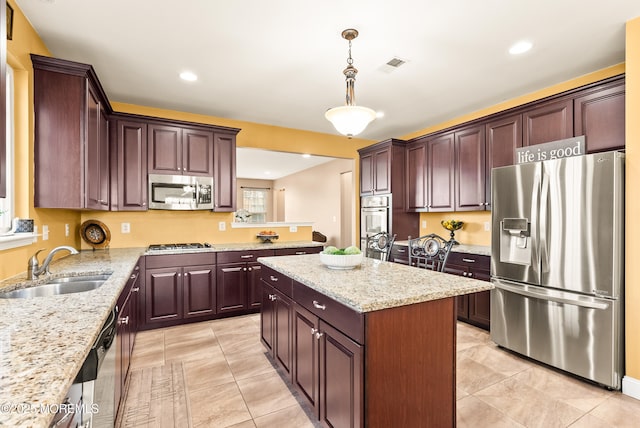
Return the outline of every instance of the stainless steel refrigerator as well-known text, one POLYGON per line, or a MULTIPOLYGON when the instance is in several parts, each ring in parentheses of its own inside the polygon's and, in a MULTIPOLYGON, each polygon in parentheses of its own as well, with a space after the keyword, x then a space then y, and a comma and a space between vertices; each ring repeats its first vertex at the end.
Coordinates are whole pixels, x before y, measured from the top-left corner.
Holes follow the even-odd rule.
POLYGON ((624 342, 623 310, 624 270, 624 154, 619 151, 497 168, 492 170, 492 243, 491 274, 495 289, 491 291, 491 339, 500 346, 614 389, 620 389, 623 372, 624 342))

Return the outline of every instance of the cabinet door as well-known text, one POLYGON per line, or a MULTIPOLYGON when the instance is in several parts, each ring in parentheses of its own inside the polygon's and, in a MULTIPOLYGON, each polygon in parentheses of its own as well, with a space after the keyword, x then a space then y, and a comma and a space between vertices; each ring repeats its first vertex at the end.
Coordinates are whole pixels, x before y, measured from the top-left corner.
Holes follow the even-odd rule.
POLYGON ((236 194, 236 139, 235 135, 221 134, 214 134, 214 153, 213 157, 214 167, 214 197, 215 205, 214 210, 220 212, 232 212, 236 210, 237 199, 236 194))
POLYGON ((100 103, 98 98, 89 85, 87 91, 86 144, 85 160, 86 164, 85 181, 85 207, 97 210, 102 208, 100 197, 100 131, 100 103))
POLYGON ((575 136, 585 135, 586 151, 590 153, 625 148, 625 84, 621 83, 613 87, 592 92, 578 97, 574 99, 575 136))
POLYGON ((142 211, 147 210, 147 195, 148 191, 147 170, 147 124, 139 122, 118 120, 116 129, 117 165, 117 209, 123 211, 142 211))
POLYGON ((368 153, 360 156, 360 195, 373 195, 374 191, 374 178, 373 174, 374 168, 374 157, 373 153, 368 153))
POLYGON ((183 174, 202 176, 213 176, 213 132, 202 131, 194 129, 185 128, 182 132, 182 151, 183 166, 182 170, 183 174))
POLYGON ((274 288, 262 281, 261 280, 262 290, 262 300, 260 316, 261 326, 261 341, 271 355, 273 354, 274 342, 274 329, 273 324, 275 308, 275 303, 276 297, 274 293, 274 288))
POLYGON ((467 321, 469 317, 469 299, 468 295, 460 295, 456 297, 456 308, 457 318, 460 320, 467 321))
POLYGON ((450 133, 436 138, 427 143, 428 152, 427 156, 428 164, 427 170, 428 176, 428 207, 429 211, 453 211, 455 206, 454 201, 454 177, 455 153, 454 134, 450 133))
POLYGON ((405 157, 406 159, 405 165, 406 169, 407 206, 406 207, 407 211, 426 211, 427 203, 427 147, 425 142, 416 142, 408 146, 405 157))
POLYGON ((183 305, 182 307, 183 291, 181 274, 182 268, 163 268, 159 269, 149 269, 146 271, 145 286, 145 320, 147 324, 151 323, 171 320, 182 319, 183 305))
POLYGON ((523 146, 529 146, 573 137, 573 101, 570 99, 546 103, 523 113, 523 146))
POLYGON ((455 207, 456 211, 473 211, 484 210, 486 206, 485 193, 486 189, 485 182, 486 173, 485 168, 485 129, 482 125, 460 131, 455 133, 455 203, 455 207))
POLYGON ((217 303, 216 305, 218 314, 243 310, 247 308, 247 263, 237 263, 233 264, 218 265, 217 270, 216 287, 217 303))
POLYGON ((255 309, 260 307, 261 303, 261 285, 260 281, 262 265, 257 262, 252 263, 247 263, 247 286, 248 300, 247 305, 249 309, 255 309))
POLYGON ((178 127, 152 124, 148 128, 148 169, 149 173, 162 174, 182 174, 182 129, 178 127))
POLYGON ((109 210, 110 206, 110 169, 109 120, 103 108, 100 109, 99 128, 99 202, 102 210, 109 210))
POLYGON ((363 405, 364 399, 363 394, 364 386, 363 347, 326 323, 321 319, 319 323, 320 336, 320 420, 325 426, 340 427, 364 427, 363 412, 363 405))
POLYGON ((478 325, 488 329, 490 325, 490 291, 483 291, 477 293, 469 294, 468 297, 469 300, 468 315, 469 320, 478 325))
POLYGON ((211 265, 207 266, 192 266, 183 268, 183 282, 184 304, 183 313, 185 318, 196 317, 205 315, 214 314, 216 310, 216 303, 215 270, 215 266, 211 265))
POLYGON ((274 316, 274 325, 275 341, 274 356, 281 367, 291 378, 292 358, 292 338, 293 330, 292 326, 293 314, 293 302, 283 294, 274 289, 274 295, 276 296, 274 316))
POLYGON ((297 304, 294 307, 293 336, 293 365, 292 382, 303 395, 314 410, 315 417, 319 417, 319 342, 314 335, 318 332, 319 326, 319 318, 297 304))
POLYGON ((131 348, 130 345, 130 326, 128 322, 123 321, 131 318, 131 311, 129 302, 130 300, 130 293, 119 307, 118 320, 116 330, 116 335, 115 342, 111 345, 116 347, 115 352, 115 356, 116 360, 115 365, 114 394, 115 392, 114 410, 117 411, 122 400, 125 388, 126 378, 130 365, 131 348))
POLYGON ((513 165, 515 161, 515 152, 516 148, 522 147, 522 114, 517 114, 492 121, 486 124, 486 179, 485 201, 490 209, 491 195, 491 168, 513 165))
POLYGON ((383 150, 379 150, 374 153, 374 169, 373 173, 374 183, 374 193, 379 194, 391 193, 391 145, 383 150))

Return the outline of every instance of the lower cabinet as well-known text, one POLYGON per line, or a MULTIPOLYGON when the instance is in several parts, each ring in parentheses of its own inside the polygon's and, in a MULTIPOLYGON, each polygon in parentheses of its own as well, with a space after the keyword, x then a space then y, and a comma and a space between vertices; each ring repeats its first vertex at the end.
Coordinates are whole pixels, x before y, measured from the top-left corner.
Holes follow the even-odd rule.
POLYGON ((256 250, 254 251, 231 251, 218 253, 217 277, 217 310, 218 314, 239 312, 259 308, 262 300, 259 281, 261 265, 256 260, 260 257, 274 256, 274 250, 256 250))
POLYGON ((131 358, 139 323, 138 315, 139 311, 140 272, 143 268, 144 258, 141 259, 134 269, 117 302, 118 312, 118 318, 116 328, 116 337, 114 346, 116 347, 115 399, 115 410, 118 411, 122 400, 129 371, 131 358))
POLYGON ((309 404, 318 420, 326 427, 455 426, 455 328, 454 299, 450 298, 393 308, 361 313, 267 266, 263 266, 261 277, 263 296, 261 315, 261 340, 275 364, 309 404))
MULTIPOLYGON (((457 305, 457 315, 458 319, 488 330, 490 327, 490 291, 479 292, 456 297, 457 305)), ((486 281, 490 281, 490 257, 482 255, 453 252, 450 254, 445 267, 445 272, 451 274, 473 278, 486 281)))
POLYGON ((187 319, 204 319, 208 316, 216 315, 216 278, 215 253, 160 255, 146 256, 146 263, 144 303, 144 328, 159 327, 178 324, 187 319))

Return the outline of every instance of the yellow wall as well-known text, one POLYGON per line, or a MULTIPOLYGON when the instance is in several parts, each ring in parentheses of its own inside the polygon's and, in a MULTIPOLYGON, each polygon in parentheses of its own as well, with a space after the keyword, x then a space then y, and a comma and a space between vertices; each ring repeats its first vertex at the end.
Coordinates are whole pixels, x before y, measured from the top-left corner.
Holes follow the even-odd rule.
POLYGON ((626 374, 640 382, 640 336, 637 331, 640 324, 640 265, 632 262, 640 258, 640 226, 637 221, 640 216, 640 201, 635 185, 640 182, 640 117, 640 17, 627 22, 626 39, 626 64, 627 68, 626 83, 626 216, 626 245, 625 299, 626 329, 626 374))

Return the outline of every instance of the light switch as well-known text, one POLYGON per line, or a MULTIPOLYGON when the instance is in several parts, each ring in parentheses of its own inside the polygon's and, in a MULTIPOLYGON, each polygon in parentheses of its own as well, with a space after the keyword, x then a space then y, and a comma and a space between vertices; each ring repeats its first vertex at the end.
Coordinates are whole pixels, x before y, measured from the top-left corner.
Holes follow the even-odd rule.
POLYGON ((70 228, 69 224, 65 224, 65 235, 67 238, 70 234, 70 228))
POLYGON ((48 225, 43 225, 42 228, 42 239, 44 240, 48 240, 49 238, 49 232, 48 225))
POLYGON ((486 231, 490 231, 491 229, 490 222, 484 222, 484 230, 486 231))
POLYGON ((426 220, 422 220, 422 228, 425 229, 426 229, 427 225, 427 224, 426 220))
POLYGON ((297 226, 290 226, 289 229, 289 231, 293 233, 297 232, 297 226))

